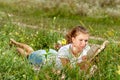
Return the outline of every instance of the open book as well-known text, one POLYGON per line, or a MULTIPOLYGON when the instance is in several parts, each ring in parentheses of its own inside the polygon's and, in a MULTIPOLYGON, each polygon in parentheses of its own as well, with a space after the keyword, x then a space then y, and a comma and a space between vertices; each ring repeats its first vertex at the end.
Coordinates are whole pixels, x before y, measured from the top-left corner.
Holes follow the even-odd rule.
POLYGON ((105 50, 105 48, 108 43, 108 41, 104 41, 101 45, 94 44, 90 46, 92 47, 90 49, 87 53, 87 57, 88 61, 90 61, 94 59, 104 48, 105 50))
POLYGON ((103 51, 108 43, 108 41, 104 41, 101 45, 96 44, 92 44, 91 47, 87 53, 87 61, 84 61, 79 64, 78 64, 82 70, 87 70, 89 67, 92 60, 102 51, 103 51))

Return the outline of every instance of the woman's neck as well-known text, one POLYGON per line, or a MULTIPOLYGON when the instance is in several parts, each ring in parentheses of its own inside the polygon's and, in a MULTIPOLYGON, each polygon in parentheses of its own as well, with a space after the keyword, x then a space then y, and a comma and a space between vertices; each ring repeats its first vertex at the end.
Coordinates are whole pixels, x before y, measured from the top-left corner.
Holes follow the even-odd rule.
POLYGON ((71 48, 72 54, 76 57, 78 57, 80 54, 82 50, 77 49, 77 48, 72 45, 71 44, 71 48))

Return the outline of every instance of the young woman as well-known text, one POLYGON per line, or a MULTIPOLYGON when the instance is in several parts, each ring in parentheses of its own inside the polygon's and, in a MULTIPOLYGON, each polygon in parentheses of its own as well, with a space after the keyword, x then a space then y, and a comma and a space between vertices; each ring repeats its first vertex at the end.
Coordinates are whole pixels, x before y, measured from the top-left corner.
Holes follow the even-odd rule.
MULTIPOLYGON (((66 36, 66 39, 68 44, 64 46, 61 47, 58 51, 58 53, 56 59, 56 64, 58 67, 59 68, 63 68, 61 67, 65 66, 69 64, 70 67, 74 67, 82 62, 82 61, 86 61, 87 59, 86 54, 87 56, 87 53, 90 48, 89 44, 88 46, 89 35, 88 31, 83 27, 82 26, 78 26, 76 27, 75 27, 71 30, 70 31, 66 36)), ((88 66, 86 65, 84 65, 84 68, 88 66)))
MULTIPOLYGON (((66 36, 67 44, 61 47, 58 51, 57 53, 57 51, 53 49, 49 49, 48 53, 52 53, 51 54, 47 56, 47 59, 46 58, 46 56, 45 56, 47 52, 46 51, 41 49, 41 50, 34 51, 31 47, 25 44, 18 42, 13 39, 10 39, 10 42, 18 47, 17 48, 17 49, 19 53, 23 55, 28 57, 29 62, 36 65, 36 64, 38 65, 43 63, 45 64, 48 60, 53 61, 54 59, 56 67, 59 69, 63 68, 64 66, 69 65, 71 67, 73 67, 80 66, 81 69, 85 70, 89 67, 87 66, 89 65, 85 64, 81 66, 81 65, 81 63, 86 61, 87 59, 87 54, 90 53, 91 56, 91 53, 94 53, 98 50, 97 54, 98 52, 99 54, 100 50, 104 49, 105 46, 107 42, 105 42, 100 46, 102 46, 99 51, 97 46, 95 46, 95 50, 91 51, 93 52, 88 51, 90 50, 90 46, 88 45, 89 35, 88 31, 83 27, 81 26, 77 26, 75 27, 69 31, 67 35, 66 36)), ((92 55, 93 56, 95 54, 92 55)))
MULTIPOLYGON (((50 53, 52 53, 56 55, 56 66, 60 68, 61 68, 69 63, 74 66, 77 64, 75 63, 81 63, 81 62, 86 60, 87 51, 90 49, 90 46, 88 46, 89 33, 88 32, 84 27, 80 26, 78 26, 74 27, 71 31, 70 29, 70 33, 69 31, 67 35, 66 34, 67 45, 61 47, 58 51, 58 54, 54 49, 50 49, 49 52, 50 53)), ((41 50, 35 51, 31 48, 33 47, 31 47, 26 44, 21 43, 14 40, 15 39, 10 39, 10 42, 15 45, 17 46, 17 51, 21 54, 28 57, 28 60, 33 64, 39 64, 46 61, 45 58, 46 51, 45 50, 41 50)))

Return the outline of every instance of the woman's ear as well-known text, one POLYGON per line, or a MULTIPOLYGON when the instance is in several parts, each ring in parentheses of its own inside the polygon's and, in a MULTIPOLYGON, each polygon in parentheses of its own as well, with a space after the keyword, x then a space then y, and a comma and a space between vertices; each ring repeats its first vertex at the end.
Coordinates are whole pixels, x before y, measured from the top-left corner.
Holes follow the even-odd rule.
POLYGON ((73 43, 75 39, 75 38, 76 37, 72 37, 71 39, 73 43))

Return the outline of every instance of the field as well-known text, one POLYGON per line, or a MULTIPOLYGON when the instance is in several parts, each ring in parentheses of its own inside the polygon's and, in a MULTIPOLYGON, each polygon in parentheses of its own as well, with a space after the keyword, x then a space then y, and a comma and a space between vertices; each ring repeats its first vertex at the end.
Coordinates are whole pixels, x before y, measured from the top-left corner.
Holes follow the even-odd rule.
POLYGON ((55 73, 54 71, 54 67, 46 65, 47 66, 43 67, 38 71, 34 71, 32 66, 30 65, 25 57, 18 55, 18 52, 16 51, 16 47, 12 45, 10 45, 9 40, 10 42, 10 38, 12 38, 20 42, 26 43, 27 44, 31 46, 34 50, 54 48, 54 43, 55 43, 59 40, 63 39, 67 30, 68 30, 77 25, 81 25, 86 27, 89 30, 91 37, 89 41, 90 44, 101 44, 104 40, 108 40, 110 42, 109 43, 105 49, 95 58, 95 60, 94 64, 98 66, 98 69, 93 76, 88 79, 93 80, 119 80, 120 78, 120 48, 119 50, 120 44, 120 36, 119 38, 120 32, 120 1, 118 0, 106 0, 108 1, 100 0, 87 0, 55 0, 49 1, 51 0, 30 0, 32 1, 26 0, 0 0, 0 54, 0 80, 87 80, 86 75, 85 73, 80 73, 79 70, 74 69, 72 70, 64 70, 59 74, 55 73))

